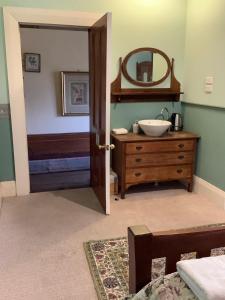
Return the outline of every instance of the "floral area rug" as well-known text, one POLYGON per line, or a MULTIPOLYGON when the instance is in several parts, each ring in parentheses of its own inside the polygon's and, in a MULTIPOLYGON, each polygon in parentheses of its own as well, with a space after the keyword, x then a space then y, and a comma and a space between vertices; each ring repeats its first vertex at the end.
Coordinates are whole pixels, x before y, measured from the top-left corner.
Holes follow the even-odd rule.
MULTIPOLYGON (((129 290, 128 259, 129 261, 128 252, 128 243, 127 238, 118 238, 114 239, 84 242, 84 247, 92 276, 98 296, 99 300, 127 300, 133 298, 129 294, 129 290)), ((152 279, 155 279, 165 274, 165 258, 157 258, 152 261, 152 279)))
MULTIPOLYGON (((129 279, 128 270, 128 263, 129 259, 128 254, 128 243, 127 238, 122 238, 85 242, 84 247, 89 265, 99 300, 127 300, 132 298, 129 294, 129 290, 128 283, 129 279)), ((157 279, 165 275, 166 258, 164 257, 152 260, 152 270, 151 279, 157 279)), ((211 249, 211 256, 225 255, 225 248, 211 249)), ((181 259, 191 259, 196 258, 196 252, 192 252, 190 253, 185 253, 181 255, 181 259)))
POLYGON ((89 265, 90 269, 94 282, 97 293, 100 300, 115 300, 124 299, 128 294, 128 245, 127 238, 118 238, 114 239, 95 241, 84 242, 84 247, 89 265))

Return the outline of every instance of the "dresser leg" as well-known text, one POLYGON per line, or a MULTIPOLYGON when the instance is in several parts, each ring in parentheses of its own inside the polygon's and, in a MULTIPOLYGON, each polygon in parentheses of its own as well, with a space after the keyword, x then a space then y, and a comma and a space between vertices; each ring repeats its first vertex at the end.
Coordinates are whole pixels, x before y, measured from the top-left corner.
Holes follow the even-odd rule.
POLYGON ((188 192, 192 192, 193 190, 193 180, 192 180, 188 183, 187 190, 188 192))
POLYGON ((125 199, 125 194, 126 190, 125 185, 123 182, 120 182, 119 187, 120 198, 123 199, 125 199))
POLYGON ((121 189, 121 199, 125 199, 125 190, 123 189, 121 189))
POLYGON ((122 184, 121 183, 120 190, 121 199, 125 199, 125 194, 126 190, 124 185, 122 184))

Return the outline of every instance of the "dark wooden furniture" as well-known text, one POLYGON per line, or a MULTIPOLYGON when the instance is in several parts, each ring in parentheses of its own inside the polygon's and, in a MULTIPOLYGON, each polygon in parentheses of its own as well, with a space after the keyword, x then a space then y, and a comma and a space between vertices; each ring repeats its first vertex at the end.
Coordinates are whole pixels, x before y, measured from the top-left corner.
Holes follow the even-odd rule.
POLYGON ((41 134, 29 135, 27 136, 28 142, 28 152, 29 160, 47 159, 72 157, 89 156, 90 154, 90 133, 86 132, 87 133, 71 133, 49 134, 41 134))
POLYGON ((152 48, 139 48, 134 50, 127 55, 123 61, 121 57, 119 60, 119 71, 117 76, 115 80, 111 84, 111 102, 117 103, 118 102, 138 102, 161 101, 180 101, 180 94, 184 94, 180 90, 180 84, 177 80, 174 74, 174 59, 170 60, 168 56, 165 53, 158 49, 152 48), (147 82, 143 82, 135 80, 130 76, 127 70, 127 63, 131 55, 141 51, 150 51, 153 53, 157 53, 162 56, 163 56, 166 61, 168 67, 166 72, 162 78, 156 81, 147 82), (170 74, 170 87, 168 88, 123 88, 121 83, 122 79, 122 74, 130 82, 135 85, 143 87, 149 87, 157 85, 163 82, 170 74))
POLYGON ((216 248, 225 247, 225 224, 216 224, 218 225, 207 226, 185 229, 162 232, 152 232, 145 226, 134 226, 128 228, 129 260, 129 293, 136 293, 147 284, 151 281, 151 276, 152 260, 155 258, 166 257, 166 266, 165 273, 168 274, 176 271, 176 262, 180 260, 181 254, 195 252, 197 258, 210 256, 211 250, 216 248))
POLYGON ((112 156, 112 169, 118 174, 118 182, 121 195, 121 199, 125 197, 125 192, 130 186, 142 183, 151 182, 169 181, 176 180, 181 180, 186 182, 188 191, 191 192, 193 184, 193 176, 195 165, 196 144, 198 137, 197 135, 191 133, 180 131, 182 132, 171 132, 159 137, 150 137, 145 135, 129 133, 125 135, 118 135, 112 134, 112 141, 115 146, 112 156))

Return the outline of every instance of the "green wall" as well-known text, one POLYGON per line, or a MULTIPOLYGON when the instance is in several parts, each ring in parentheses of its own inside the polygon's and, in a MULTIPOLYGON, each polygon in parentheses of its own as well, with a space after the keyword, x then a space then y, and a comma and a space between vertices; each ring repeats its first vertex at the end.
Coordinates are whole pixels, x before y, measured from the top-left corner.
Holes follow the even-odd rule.
POLYGON ((182 106, 183 110, 185 123, 185 129, 196 133, 200 135, 200 139, 198 145, 197 167, 196 171, 196 175, 225 191, 225 122, 225 109, 221 109, 198 105, 192 104, 185 104, 182 106))
POLYGON ((225 107, 225 98, 224 79, 225 61, 224 57, 225 49, 225 0, 188 0, 187 11, 186 36, 185 53, 185 66, 184 81, 185 101, 200 104, 219 107, 225 107), (214 76, 214 88, 212 94, 206 94, 204 90, 204 82, 206 76, 214 76))
MULTIPOLYGON (((112 80, 116 77, 118 68, 118 59, 120 56, 125 57, 126 54, 135 48, 146 46, 158 48, 167 53, 170 58, 175 57, 175 70, 178 79, 182 82, 184 59, 185 26, 186 16, 186 0, 92 0, 41 0, 37 1, 27 0, 0 0, 0 103, 8 103, 8 96, 7 79, 4 42, 2 6, 13 6, 34 7, 54 9, 62 9, 99 12, 112 12, 112 80)), ((153 117, 159 113, 164 103, 135 103, 133 104, 122 104, 112 105, 111 122, 111 127, 130 127, 134 120, 139 119, 153 117)), ((3 149, 1 144, 0 161, 0 180, 10 180, 14 179, 13 168, 11 134, 10 126, 0 124, 0 136, 1 142, 5 144, 3 149), (5 154, 7 158, 5 161, 5 154)), ((167 105, 171 108, 171 103, 167 105)), ((178 105, 178 111, 181 106, 178 105)))
POLYGON ((188 0, 187 11, 186 41, 185 52, 184 92, 185 91, 184 101, 194 104, 182 103, 185 122, 185 129, 198 133, 201 137, 198 149, 197 169, 196 171, 197 175, 225 191, 225 108, 225 90, 224 86, 225 82, 225 61, 224 57, 225 49, 225 36, 224 32, 225 26, 225 0, 188 0), (204 91, 204 80, 206 76, 214 76, 214 86, 213 93, 207 95, 204 91))
MULTIPOLYGON (((162 102, 155 104, 157 103, 151 102, 153 103, 133 103, 132 105, 132 109, 130 109, 130 105, 129 103, 117 104, 112 104, 111 107, 111 128, 113 128, 124 127, 131 131, 132 124, 133 124, 135 120, 146 119, 150 118, 151 119, 156 117, 160 112, 163 107, 167 107, 170 113, 174 111, 179 112, 181 112, 181 107, 180 103, 162 102)), ((165 115, 166 117, 166 112, 165 115)))
POLYGON ((0 120, 0 181, 12 180, 14 177, 13 154, 13 152, 11 138, 11 133, 10 120, 7 118, 3 118, 1 119, 0 120))

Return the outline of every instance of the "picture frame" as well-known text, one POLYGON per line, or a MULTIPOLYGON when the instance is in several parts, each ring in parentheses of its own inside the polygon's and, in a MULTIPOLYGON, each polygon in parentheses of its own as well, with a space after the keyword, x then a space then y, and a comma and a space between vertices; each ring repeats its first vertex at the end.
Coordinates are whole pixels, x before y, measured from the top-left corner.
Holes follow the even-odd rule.
POLYGON ((89 72, 61 71, 62 94, 62 115, 67 116, 90 115, 89 102, 89 72))
POLYGON ((41 55, 37 53, 24 53, 24 71, 27 72, 33 72, 40 73, 41 71, 41 55))

